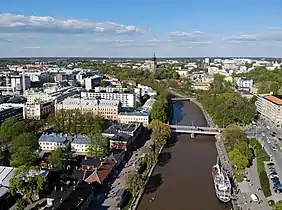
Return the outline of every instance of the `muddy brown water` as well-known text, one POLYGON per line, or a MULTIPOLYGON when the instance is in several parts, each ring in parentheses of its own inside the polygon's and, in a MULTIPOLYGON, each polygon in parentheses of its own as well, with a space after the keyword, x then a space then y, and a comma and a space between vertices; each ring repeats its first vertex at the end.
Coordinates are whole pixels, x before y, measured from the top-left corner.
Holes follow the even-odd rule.
MULTIPOLYGON (((223 204, 216 198, 212 181, 211 172, 211 167, 215 164, 217 154, 214 142, 215 140, 214 136, 198 135, 195 139, 191 139, 189 135, 173 135, 160 157, 160 161, 153 173, 146 188, 146 191, 137 209, 140 210, 216 210, 231 209, 230 205, 223 204), (153 197, 155 201, 151 201, 153 197)), ((191 102, 187 101, 183 102, 179 101, 174 103, 174 116, 171 124, 205 126, 206 122, 202 112, 198 106, 191 102)))

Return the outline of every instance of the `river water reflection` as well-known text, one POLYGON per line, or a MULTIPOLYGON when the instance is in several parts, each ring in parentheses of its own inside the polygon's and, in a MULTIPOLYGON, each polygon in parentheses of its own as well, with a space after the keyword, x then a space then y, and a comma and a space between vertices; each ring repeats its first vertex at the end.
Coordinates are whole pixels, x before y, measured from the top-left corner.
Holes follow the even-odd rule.
MULTIPOLYGON (((160 157, 160 161, 155 170, 149 182, 144 195, 137 210, 214 210, 229 209, 231 208, 219 202, 215 196, 211 174, 211 167, 215 164, 217 154, 214 142, 215 138, 212 136, 198 136, 194 139, 191 139, 189 135, 180 135, 172 137, 160 157), (151 197, 155 197, 155 201, 151 201, 151 197)), ((174 117, 171 123, 182 125, 187 125, 206 126, 206 121, 200 108, 193 103, 188 101, 182 102, 179 101, 174 103, 174 117)))

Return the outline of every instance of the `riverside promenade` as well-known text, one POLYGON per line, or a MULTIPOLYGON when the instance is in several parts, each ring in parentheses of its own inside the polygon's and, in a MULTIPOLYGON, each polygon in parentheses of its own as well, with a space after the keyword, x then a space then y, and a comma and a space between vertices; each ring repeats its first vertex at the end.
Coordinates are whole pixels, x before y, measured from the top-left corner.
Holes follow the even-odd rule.
MULTIPOLYGON (((234 180, 234 183, 236 187, 236 189, 238 185, 235 179, 235 178, 232 165, 230 160, 229 159, 228 155, 220 135, 215 135, 216 140, 215 144, 220 162, 223 168, 228 172, 230 177, 234 180)), ((236 190, 236 195, 233 195, 232 204, 234 210, 248 210, 246 207, 245 209, 243 204, 246 202, 246 199, 241 192, 236 190)), ((190 100, 197 105, 201 110, 204 115, 207 122, 210 127, 218 127, 213 121, 209 114, 206 111, 201 104, 196 99, 190 100)), ((187 96, 185 96, 177 92, 170 88, 166 90, 171 94, 176 96, 180 98, 187 98, 187 96)))

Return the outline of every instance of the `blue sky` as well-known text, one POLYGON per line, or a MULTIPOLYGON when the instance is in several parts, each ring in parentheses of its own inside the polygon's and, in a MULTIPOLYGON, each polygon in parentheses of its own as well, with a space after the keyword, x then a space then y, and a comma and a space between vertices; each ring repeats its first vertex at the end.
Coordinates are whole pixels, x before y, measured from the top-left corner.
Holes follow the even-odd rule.
POLYGON ((149 1, 111 0, 79 0, 0 0, 0 57, 31 56, 82 56, 105 57, 149 57, 155 52, 158 57, 174 57, 181 56, 185 57, 198 56, 259 56, 282 57, 282 0, 267 1, 263 0, 185 0, 176 0, 172 1, 164 0, 149 1))

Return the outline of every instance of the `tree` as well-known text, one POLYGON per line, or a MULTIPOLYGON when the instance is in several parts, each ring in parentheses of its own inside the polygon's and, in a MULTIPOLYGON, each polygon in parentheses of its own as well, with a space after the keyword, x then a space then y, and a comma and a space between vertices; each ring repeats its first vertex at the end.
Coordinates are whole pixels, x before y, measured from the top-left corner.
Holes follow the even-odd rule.
POLYGON ((235 145, 241 142, 246 140, 246 135, 242 129, 239 126, 235 125, 230 125, 223 131, 224 143, 227 150, 230 151, 234 148, 235 145))
POLYGON ((126 186, 129 190, 134 196, 143 188, 145 183, 144 179, 142 175, 136 172, 133 172, 133 171, 129 173, 128 174, 126 177, 126 186))
POLYGON ((20 147, 12 154, 11 158, 10 165, 14 167, 19 167, 24 165, 27 166, 31 166, 35 164, 36 160, 36 156, 34 152, 30 150, 30 148, 25 146, 24 147, 20 147))
POLYGON ((18 148, 23 147, 27 147, 33 150, 35 149, 37 145, 37 141, 36 136, 32 133, 21 133, 12 140, 12 151, 15 152, 16 152, 18 148))
POLYGON ((237 169, 241 170, 246 168, 248 164, 248 158, 243 155, 238 149, 234 149, 228 153, 228 155, 233 164, 234 165, 235 165, 237 169))
POLYGON ((152 106, 151 114, 151 118, 154 120, 160 120, 162 122, 166 122, 167 118, 166 108, 164 103, 165 102, 159 99, 155 101, 152 106))
POLYGON ((93 157, 102 157, 106 155, 108 151, 108 139, 100 134, 97 134, 90 137, 91 138, 91 142, 88 146, 87 148, 87 152, 88 156, 93 157))
POLYGON ((2 123, 2 124, 0 128, 0 137, 2 141, 10 141, 15 137, 17 136, 24 131, 24 126, 25 128, 24 122, 18 121, 16 118, 12 117, 7 119, 2 123))
POLYGON ((143 147, 142 152, 144 155, 144 159, 147 164, 148 165, 152 165, 156 163, 157 161, 157 155, 153 148, 149 147, 143 147))
POLYGON ((250 148, 249 147, 248 143, 246 141, 242 141, 240 142, 237 144, 236 144, 234 148, 238 150, 238 152, 239 150, 241 154, 248 158, 249 161, 251 159, 253 155, 250 148))
POLYGON ((27 207, 28 203, 29 202, 25 199, 18 199, 16 202, 16 210, 23 210, 27 207))
POLYGON ((49 156, 49 160, 50 162, 55 168, 59 169, 63 169, 64 165, 64 154, 61 148, 56 148, 58 149, 53 150, 51 154, 51 156, 49 156))
POLYGON ((171 130, 170 131, 170 126, 164 123, 162 123, 158 126, 154 126, 153 131, 152 129, 151 139, 155 142, 155 146, 156 144, 157 148, 159 148, 164 145, 166 144, 167 140, 170 136, 171 130))
POLYGON ((23 195, 30 202, 32 201, 32 197, 39 194, 39 193, 43 188, 44 187, 46 182, 46 178, 42 176, 41 172, 39 167, 33 167, 35 166, 30 167, 26 166, 20 166, 20 167, 16 169, 14 175, 11 179, 9 185, 9 191, 13 196, 17 193, 19 193, 23 195))

